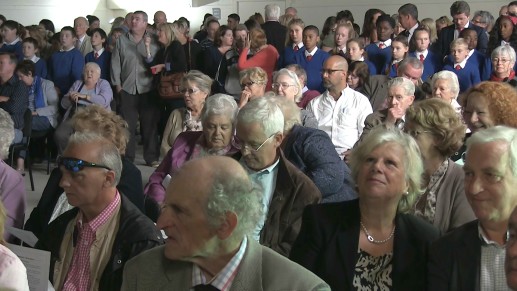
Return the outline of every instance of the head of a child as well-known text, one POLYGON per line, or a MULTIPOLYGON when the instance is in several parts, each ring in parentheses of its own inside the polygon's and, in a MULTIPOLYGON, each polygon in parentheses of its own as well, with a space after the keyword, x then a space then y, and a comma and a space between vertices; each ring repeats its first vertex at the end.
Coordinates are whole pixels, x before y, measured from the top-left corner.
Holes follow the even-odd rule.
POLYGON ((99 49, 105 46, 107 39, 107 35, 105 31, 103 29, 99 28, 96 28, 92 30, 91 41, 92 47, 93 47, 98 50, 99 49))
POLYGON ((477 33, 474 29, 470 28, 465 28, 460 32, 459 37, 464 39, 468 44, 468 49, 471 50, 476 48, 477 46, 478 38, 477 33))
POLYGON ((74 28, 70 26, 66 26, 61 29, 60 34, 60 43, 62 47, 63 50, 68 50, 74 47, 77 37, 74 28))
POLYGON ((408 39, 406 36, 402 35, 398 35, 398 36, 394 38, 391 45, 392 47, 392 59, 398 61, 399 61, 405 58, 409 50, 408 39))
POLYGON ((386 14, 383 14, 378 17, 376 22, 377 34, 378 40, 383 42, 389 39, 390 39, 394 32, 395 24, 396 26, 394 19, 390 16, 386 14))
POLYGON ((514 31, 514 27, 515 25, 513 20, 517 18, 512 18, 509 16, 501 16, 499 20, 499 35, 502 40, 509 42, 511 38, 514 31))
POLYGON ((305 26, 304 22, 300 19, 294 19, 289 22, 288 26, 288 30, 290 42, 294 44, 298 44, 302 42, 303 38, 303 30, 305 26))
POLYGON ((310 52, 315 48, 320 40, 319 35, 319 30, 316 26, 312 25, 308 25, 310 26, 306 26, 303 30, 303 43, 307 51, 310 52))
POLYGON ((352 61, 356 61, 361 60, 361 59, 364 55, 364 47, 365 47, 363 38, 355 38, 347 41, 347 46, 346 44, 347 52, 347 57, 352 61))
POLYGON ((334 38, 336 47, 341 48, 342 48, 346 47, 347 41, 355 36, 355 32, 351 23, 343 23, 341 24, 340 24, 336 27, 335 34, 334 38))
POLYGON ((430 35, 429 31, 422 27, 419 27, 414 31, 413 36, 415 39, 416 47, 416 51, 420 52, 424 52, 425 51, 429 48, 430 42, 430 35))
POLYGON ((25 59, 29 59, 33 58, 36 54, 38 50, 38 44, 37 40, 31 37, 27 37, 29 38, 25 38, 22 43, 22 49, 23 55, 25 59))
POLYGON ((452 42, 450 46, 451 54, 455 64, 463 62, 467 57, 469 53, 468 44, 463 38, 458 38, 452 42))

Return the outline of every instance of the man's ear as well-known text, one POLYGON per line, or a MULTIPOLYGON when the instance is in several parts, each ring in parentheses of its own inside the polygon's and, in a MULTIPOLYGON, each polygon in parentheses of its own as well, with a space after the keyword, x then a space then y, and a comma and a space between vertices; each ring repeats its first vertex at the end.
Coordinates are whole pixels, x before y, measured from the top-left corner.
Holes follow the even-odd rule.
POLYGON ((223 217, 222 220, 223 220, 221 224, 217 230, 217 234, 218 238, 222 240, 226 239, 231 236, 231 235, 237 226, 238 222, 238 218, 237 215, 233 212, 227 211, 223 217))
POLYGON ((107 187, 111 187, 115 185, 115 172, 113 170, 109 170, 106 175, 105 177, 104 186, 107 187))
POLYGON ((283 137, 284 139, 283 133, 279 133, 281 132, 277 133, 276 133, 274 137, 274 143, 276 148, 280 147, 281 143, 282 145, 283 137))

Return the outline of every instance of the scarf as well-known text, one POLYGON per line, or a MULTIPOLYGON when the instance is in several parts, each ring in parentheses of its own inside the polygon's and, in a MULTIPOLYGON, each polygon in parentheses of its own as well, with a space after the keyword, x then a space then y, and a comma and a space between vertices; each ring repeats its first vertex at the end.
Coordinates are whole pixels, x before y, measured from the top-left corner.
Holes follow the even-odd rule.
POLYGON ((30 88, 29 93, 34 95, 34 99, 35 107, 36 109, 40 108, 45 107, 45 102, 43 94, 42 83, 41 77, 35 75, 33 83, 30 88))
POLYGON ((490 77, 490 81, 501 82, 508 82, 506 81, 514 79, 515 75, 515 71, 513 70, 511 70, 509 77, 504 78, 500 78, 494 75, 493 73, 490 77))

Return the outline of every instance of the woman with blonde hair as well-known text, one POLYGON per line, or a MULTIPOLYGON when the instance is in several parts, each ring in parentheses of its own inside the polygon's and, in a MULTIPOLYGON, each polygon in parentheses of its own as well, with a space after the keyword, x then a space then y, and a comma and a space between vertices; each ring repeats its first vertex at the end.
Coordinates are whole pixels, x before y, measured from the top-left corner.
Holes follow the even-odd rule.
POLYGON ((421 20, 421 26, 424 26, 429 33, 430 37, 430 41, 431 45, 435 43, 438 38, 435 22, 432 18, 425 18, 421 20))
POLYGON ((254 98, 263 97, 266 91, 266 85, 268 82, 268 76, 266 72, 262 68, 258 67, 255 67, 243 70, 239 74, 240 76, 240 81, 242 92, 239 102, 239 108, 243 107, 250 101, 256 99, 254 98))

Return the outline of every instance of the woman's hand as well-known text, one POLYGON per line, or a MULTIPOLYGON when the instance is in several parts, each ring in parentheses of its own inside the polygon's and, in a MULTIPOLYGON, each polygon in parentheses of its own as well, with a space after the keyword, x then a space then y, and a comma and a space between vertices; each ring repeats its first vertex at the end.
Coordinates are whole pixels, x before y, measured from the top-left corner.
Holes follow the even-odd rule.
POLYGON ((82 94, 78 92, 74 92, 70 93, 70 100, 74 102, 78 102, 81 99, 87 100, 88 98, 89 97, 85 94, 82 94))
POLYGON ((242 91, 241 96, 239 102, 239 108, 241 108, 245 106, 249 101, 251 94, 251 92, 245 89, 245 90, 242 91))
POLYGON ((250 35, 248 32, 246 39, 245 38, 244 48, 250 49, 250 35))
POLYGON ((161 72, 165 69, 165 64, 159 64, 154 66, 153 67, 152 65, 151 70, 153 74, 157 74, 161 72))

